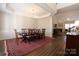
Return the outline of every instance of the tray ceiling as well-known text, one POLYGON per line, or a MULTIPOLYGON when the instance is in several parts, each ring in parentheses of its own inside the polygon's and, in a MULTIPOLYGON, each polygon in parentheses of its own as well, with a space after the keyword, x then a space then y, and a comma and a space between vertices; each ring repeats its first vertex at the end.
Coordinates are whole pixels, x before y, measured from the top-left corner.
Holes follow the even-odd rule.
POLYGON ((71 4, 73 3, 69 4, 63 3, 65 4, 61 3, 56 3, 58 4, 54 3, 0 3, 0 9, 4 10, 5 12, 6 10, 12 13, 24 16, 34 18, 42 18, 47 17, 51 15, 53 15, 58 11, 56 10, 67 6, 73 5, 71 4))

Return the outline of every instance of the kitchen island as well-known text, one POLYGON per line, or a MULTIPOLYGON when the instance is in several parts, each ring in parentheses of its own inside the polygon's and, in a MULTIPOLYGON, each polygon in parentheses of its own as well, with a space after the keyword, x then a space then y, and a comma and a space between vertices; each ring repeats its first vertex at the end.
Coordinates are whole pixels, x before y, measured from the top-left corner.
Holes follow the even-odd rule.
POLYGON ((67 33, 66 36, 66 44, 65 55, 72 56, 78 56, 79 54, 79 34, 75 32, 69 32, 71 33, 67 33))

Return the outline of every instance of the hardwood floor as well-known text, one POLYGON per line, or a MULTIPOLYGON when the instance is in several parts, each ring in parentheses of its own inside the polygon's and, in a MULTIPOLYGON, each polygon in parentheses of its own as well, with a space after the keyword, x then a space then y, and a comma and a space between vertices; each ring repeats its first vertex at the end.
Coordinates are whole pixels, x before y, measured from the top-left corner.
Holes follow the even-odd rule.
POLYGON ((55 39, 50 42, 52 43, 47 43, 47 44, 39 48, 38 48, 27 54, 25 55, 28 56, 63 56, 65 52, 65 43, 64 36, 59 37, 61 36, 58 37, 55 39))

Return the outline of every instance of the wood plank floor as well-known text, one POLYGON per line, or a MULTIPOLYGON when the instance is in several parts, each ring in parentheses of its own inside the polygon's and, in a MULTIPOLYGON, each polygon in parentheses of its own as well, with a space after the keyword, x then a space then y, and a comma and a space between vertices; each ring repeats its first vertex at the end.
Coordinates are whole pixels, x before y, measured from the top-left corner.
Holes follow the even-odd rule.
POLYGON ((47 43, 47 44, 39 48, 38 48, 27 54, 25 55, 28 56, 63 56, 65 52, 65 43, 64 36, 60 37, 58 37, 55 39, 50 42, 52 43, 47 43))

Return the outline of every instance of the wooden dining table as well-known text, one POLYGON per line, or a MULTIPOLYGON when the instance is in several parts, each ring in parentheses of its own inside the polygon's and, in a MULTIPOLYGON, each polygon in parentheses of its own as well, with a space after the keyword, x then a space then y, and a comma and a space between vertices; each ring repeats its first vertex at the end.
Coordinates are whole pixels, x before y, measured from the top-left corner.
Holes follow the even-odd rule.
POLYGON ((17 46, 19 44, 18 40, 19 42, 19 36, 21 36, 22 40, 22 41, 26 43, 26 42, 31 43, 31 41, 38 40, 36 39, 41 39, 45 37, 45 29, 40 29, 42 30, 36 29, 29 29, 31 30, 22 29, 22 31, 21 32, 17 32, 16 28, 15 30, 16 40, 17 46))
POLYGON ((23 33, 19 33, 20 36, 22 36, 22 41, 26 43, 26 42, 30 43, 31 41, 31 35, 25 32, 23 33))

